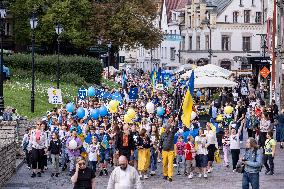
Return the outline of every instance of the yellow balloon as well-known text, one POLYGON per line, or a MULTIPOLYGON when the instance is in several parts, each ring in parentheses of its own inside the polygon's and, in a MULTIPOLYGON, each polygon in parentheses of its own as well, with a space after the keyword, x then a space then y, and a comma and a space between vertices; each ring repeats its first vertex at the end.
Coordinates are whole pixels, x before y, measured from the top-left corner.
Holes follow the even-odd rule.
POLYGON ((234 110, 233 107, 229 106, 226 106, 224 109, 224 113, 227 114, 231 114, 233 111, 234 110))
POLYGON ((117 104, 116 100, 111 100, 109 103, 109 109, 113 109, 113 110, 117 108, 118 105, 117 104))
POLYGON ((216 128, 211 122, 210 127, 213 132, 216 132, 216 128))
POLYGON ((132 121, 128 114, 125 114, 124 117, 124 122, 127 123, 131 123, 132 121))
POLYGON ((87 152, 82 152, 81 155, 84 159, 86 159, 88 155, 87 152))
POLYGON ((216 121, 223 121, 223 115, 218 115, 216 119, 216 121))
POLYGON ((120 103, 120 101, 116 100, 115 99, 116 105, 116 107, 118 107, 120 103))
POLYGON ((127 114, 131 119, 135 117, 136 115, 136 113, 134 109, 130 108, 127 112, 127 114))
POLYGON ((117 108, 111 109, 113 108, 109 108, 109 112, 111 113, 115 113, 119 110, 117 108))

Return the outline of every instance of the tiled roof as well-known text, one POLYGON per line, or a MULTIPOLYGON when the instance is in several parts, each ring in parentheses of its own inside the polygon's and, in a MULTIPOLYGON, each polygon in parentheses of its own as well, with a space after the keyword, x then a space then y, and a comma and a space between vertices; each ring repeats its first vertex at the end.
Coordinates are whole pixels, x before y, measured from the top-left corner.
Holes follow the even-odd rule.
POLYGON ((181 9, 185 8, 186 5, 190 5, 192 2, 192 0, 180 0, 176 8, 177 9, 181 9))
POLYGON ((166 10, 168 21, 172 20, 171 19, 171 11, 176 9, 177 7, 177 6, 181 0, 165 0, 166 10))
POLYGON ((207 0, 207 5, 211 5, 209 4, 217 6, 217 14, 219 14, 223 12, 227 6, 229 6, 233 0, 207 0))

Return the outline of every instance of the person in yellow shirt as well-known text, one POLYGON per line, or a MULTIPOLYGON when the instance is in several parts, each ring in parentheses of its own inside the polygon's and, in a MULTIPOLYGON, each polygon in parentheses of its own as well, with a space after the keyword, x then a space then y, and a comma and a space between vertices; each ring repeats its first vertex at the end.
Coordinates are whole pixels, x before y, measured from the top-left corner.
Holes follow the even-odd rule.
POLYGON ((266 138, 264 149, 264 160, 263 158, 264 165, 266 168, 265 174, 268 175, 274 175, 274 160, 276 148, 276 140, 273 139, 273 132, 271 131, 269 131, 266 136, 267 140, 266 138), (269 160, 269 165, 268 165, 267 161, 268 162, 269 160))

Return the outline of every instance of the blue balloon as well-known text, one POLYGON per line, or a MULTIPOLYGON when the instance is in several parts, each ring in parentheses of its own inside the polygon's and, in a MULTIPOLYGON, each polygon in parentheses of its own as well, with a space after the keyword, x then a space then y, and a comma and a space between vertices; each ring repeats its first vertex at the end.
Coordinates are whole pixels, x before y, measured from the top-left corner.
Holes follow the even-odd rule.
POLYGON ((105 106, 101 106, 103 107, 100 107, 99 112, 100 116, 104 117, 105 116, 108 114, 108 111, 106 107, 105 106))
POLYGON ((75 107, 73 103, 68 103, 66 106, 67 111, 70 113, 72 113, 74 111, 75 107))
POLYGON ((85 115, 85 109, 81 107, 77 109, 77 114, 78 118, 82 119, 85 115))
POLYGON ((95 96, 95 88, 91 86, 91 87, 88 88, 88 96, 92 97, 95 96))
POLYGON ((100 110, 98 109, 93 109, 91 112, 91 117, 95 119, 98 119, 100 115, 100 110))
POLYGON ((164 115, 165 111, 166 110, 162 107, 158 107, 157 110, 157 115, 160 116, 164 115))

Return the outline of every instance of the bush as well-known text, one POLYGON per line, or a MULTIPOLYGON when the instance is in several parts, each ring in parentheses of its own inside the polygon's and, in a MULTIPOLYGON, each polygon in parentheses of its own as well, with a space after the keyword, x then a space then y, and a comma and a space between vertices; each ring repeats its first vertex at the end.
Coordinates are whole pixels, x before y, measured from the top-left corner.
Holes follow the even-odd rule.
MULTIPOLYGON (((62 56, 61 54, 60 59, 61 81, 65 80, 74 83, 73 79, 77 79, 76 75, 80 77, 78 79, 82 78, 87 82, 90 83, 100 84, 101 80, 101 74, 103 70, 101 63, 97 59, 88 57, 78 56, 72 55, 74 56, 62 56), (72 73, 72 77, 69 77, 71 73, 72 73)), ((57 70, 57 55, 35 55, 35 69, 37 73, 41 73, 49 77, 55 75, 57 70)), ((24 71, 30 72, 32 68, 31 63, 32 59, 30 54, 15 54, 9 55, 4 57, 5 66, 9 67, 11 69, 26 70, 24 71)))

